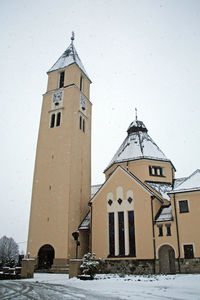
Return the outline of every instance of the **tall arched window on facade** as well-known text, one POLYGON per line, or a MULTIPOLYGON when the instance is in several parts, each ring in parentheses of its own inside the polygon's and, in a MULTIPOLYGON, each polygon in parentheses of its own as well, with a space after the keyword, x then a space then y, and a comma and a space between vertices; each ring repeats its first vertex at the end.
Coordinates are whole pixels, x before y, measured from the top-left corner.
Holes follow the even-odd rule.
POLYGON ((52 113, 51 118, 50 128, 53 128, 55 124, 55 114, 53 114, 52 113))
POLYGON ((57 115, 56 126, 60 126, 61 116, 61 112, 58 112, 57 115))

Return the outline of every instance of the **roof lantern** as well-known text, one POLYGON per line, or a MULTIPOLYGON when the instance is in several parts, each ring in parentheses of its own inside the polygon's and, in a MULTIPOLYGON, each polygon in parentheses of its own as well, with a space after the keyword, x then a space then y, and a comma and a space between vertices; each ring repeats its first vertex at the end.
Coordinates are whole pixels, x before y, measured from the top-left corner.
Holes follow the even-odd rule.
POLYGON ((148 131, 143 122, 138 120, 134 120, 130 125, 127 131, 128 135, 130 135, 132 133, 141 131, 142 132, 148 132, 148 131))

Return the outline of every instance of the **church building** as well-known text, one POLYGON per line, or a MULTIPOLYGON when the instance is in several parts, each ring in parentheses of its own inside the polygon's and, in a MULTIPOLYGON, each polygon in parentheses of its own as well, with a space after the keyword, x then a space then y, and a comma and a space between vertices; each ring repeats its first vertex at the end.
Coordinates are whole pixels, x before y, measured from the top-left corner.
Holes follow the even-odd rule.
POLYGON ((72 35, 71 44, 47 73, 48 77, 47 91, 43 96, 43 101, 37 147, 33 185, 27 252, 29 256, 36 259, 36 269, 49 269, 53 272, 67 272, 70 259, 81 257, 89 251, 96 254, 96 258, 105 258, 105 272, 118 272, 123 269, 132 274, 151 273, 190 273, 200 272, 200 170, 194 171, 190 176, 183 178, 175 178, 175 168, 171 160, 163 153, 150 136, 144 123, 135 118, 128 128, 126 137, 108 165, 105 169, 105 180, 103 184, 91 187, 91 114, 90 87, 91 81, 80 59, 74 46, 74 36, 72 35))

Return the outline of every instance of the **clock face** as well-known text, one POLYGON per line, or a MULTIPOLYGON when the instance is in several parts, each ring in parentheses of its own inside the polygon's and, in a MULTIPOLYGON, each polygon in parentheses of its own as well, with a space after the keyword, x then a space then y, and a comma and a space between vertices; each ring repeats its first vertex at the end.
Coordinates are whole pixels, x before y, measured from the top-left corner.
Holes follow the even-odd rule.
POLYGON ((86 109, 86 100, 81 94, 80 99, 81 108, 84 110, 86 109))
POLYGON ((58 92, 54 94, 53 95, 53 102, 56 103, 62 100, 62 92, 58 92))

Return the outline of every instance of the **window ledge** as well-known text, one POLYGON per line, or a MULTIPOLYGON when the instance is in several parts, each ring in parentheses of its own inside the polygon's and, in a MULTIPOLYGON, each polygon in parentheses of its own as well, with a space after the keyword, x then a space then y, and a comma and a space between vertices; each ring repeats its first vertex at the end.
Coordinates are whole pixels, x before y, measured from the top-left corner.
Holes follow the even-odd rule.
POLYGON ((113 255, 108 255, 107 258, 125 258, 136 257, 136 255, 115 255, 117 256, 113 255))
POLYGON ((64 109, 63 105, 62 107, 61 105, 60 107, 49 110, 48 113, 49 113, 60 110, 60 109, 64 109))
POLYGON ((163 175, 158 175, 150 174, 150 176, 156 177, 160 177, 165 178, 167 177, 163 175))

